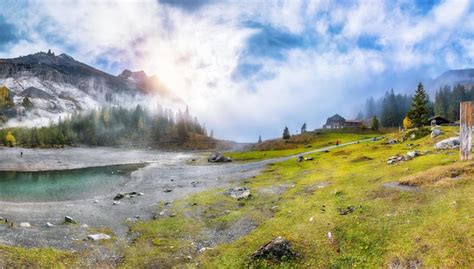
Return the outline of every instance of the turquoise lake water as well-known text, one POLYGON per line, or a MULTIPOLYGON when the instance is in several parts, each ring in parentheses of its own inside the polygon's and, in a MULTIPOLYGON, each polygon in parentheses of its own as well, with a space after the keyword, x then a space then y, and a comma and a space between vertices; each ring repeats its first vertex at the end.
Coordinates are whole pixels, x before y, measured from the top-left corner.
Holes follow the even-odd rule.
POLYGON ((120 165, 79 169, 56 171, 26 172, 0 172, 0 200, 4 201, 21 202, 38 202, 75 200, 86 198, 91 198, 97 195, 103 195, 106 191, 125 183, 130 179, 132 172, 146 166, 143 164, 134 164, 132 165, 120 165))

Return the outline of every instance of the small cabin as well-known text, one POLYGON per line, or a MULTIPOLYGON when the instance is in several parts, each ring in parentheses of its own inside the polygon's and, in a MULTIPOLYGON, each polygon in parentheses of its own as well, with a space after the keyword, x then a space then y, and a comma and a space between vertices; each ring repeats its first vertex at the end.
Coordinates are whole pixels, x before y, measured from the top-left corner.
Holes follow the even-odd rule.
POLYGON ((440 116, 437 116, 430 118, 428 121, 429 124, 434 125, 448 125, 452 123, 447 119, 440 116))

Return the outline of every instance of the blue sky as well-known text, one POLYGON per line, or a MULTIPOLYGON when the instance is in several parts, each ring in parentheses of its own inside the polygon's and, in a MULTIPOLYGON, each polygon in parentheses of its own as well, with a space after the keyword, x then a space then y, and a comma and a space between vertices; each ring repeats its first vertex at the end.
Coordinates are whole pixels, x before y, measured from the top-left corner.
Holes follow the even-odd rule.
POLYGON ((217 136, 244 141, 254 141, 260 134, 265 138, 278 136, 286 124, 294 133, 305 121, 311 129, 319 127, 328 116, 338 112, 347 118, 354 116, 368 96, 380 96, 389 89, 408 93, 413 91, 418 81, 426 81, 449 69, 469 68, 473 66, 474 50, 474 23, 473 8, 468 0, 381 1, 280 0, 270 1, 160 0, 156 1, 22 1, 4 0, 0 12, 0 57, 8 58, 51 49, 58 53, 64 52, 79 60, 114 74, 120 73, 123 69, 144 70, 159 77, 165 86, 180 96, 217 136))

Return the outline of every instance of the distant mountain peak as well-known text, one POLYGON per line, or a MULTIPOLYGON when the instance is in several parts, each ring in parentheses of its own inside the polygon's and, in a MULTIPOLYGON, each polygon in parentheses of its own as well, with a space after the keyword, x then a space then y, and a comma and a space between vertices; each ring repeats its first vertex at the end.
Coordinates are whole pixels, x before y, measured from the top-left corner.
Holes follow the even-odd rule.
POLYGON ((432 89, 436 90, 444 86, 455 86, 456 84, 460 84, 469 87, 474 86, 474 68, 468 68, 466 69, 457 69, 449 70, 443 73, 431 81, 430 85, 432 89))

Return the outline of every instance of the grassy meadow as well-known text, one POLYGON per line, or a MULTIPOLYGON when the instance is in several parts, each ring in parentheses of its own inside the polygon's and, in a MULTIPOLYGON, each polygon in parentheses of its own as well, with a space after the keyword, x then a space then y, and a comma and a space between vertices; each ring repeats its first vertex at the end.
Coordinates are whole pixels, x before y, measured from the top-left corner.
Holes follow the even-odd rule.
MULTIPOLYGON (((257 176, 233 184, 251 189, 252 197, 241 201, 222 194, 224 189, 211 190, 170 204, 156 206, 157 218, 129 224, 130 233, 138 235, 123 251, 123 258, 118 266, 125 268, 157 267, 162 268, 353 268, 472 268, 474 264, 474 197, 474 162, 459 163, 458 150, 435 151, 433 147, 435 142, 455 135, 457 128, 445 126, 443 135, 433 139, 428 136, 395 144, 387 144, 389 139, 402 137, 400 133, 387 133, 381 141, 360 143, 310 155, 314 160, 299 162, 294 159, 269 165, 257 176), (253 261, 249 256, 260 246, 278 236, 289 239, 294 250, 299 254, 297 258, 278 263, 263 260, 253 261), (386 164, 388 157, 417 149, 422 155, 411 160, 391 165, 386 164), (352 212, 340 213, 351 207, 352 212)), ((69 267, 72 262, 80 266, 84 253, 66 253, 59 251, 0 247, 0 259, 5 264, 39 266, 45 265, 69 267), (39 253, 52 257, 49 261, 33 260, 39 253)), ((281 150, 273 149, 231 153, 232 158, 241 161, 249 161, 289 155, 329 145, 337 140, 342 143, 361 139, 374 134, 325 133, 315 135, 294 147, 281 150)))

